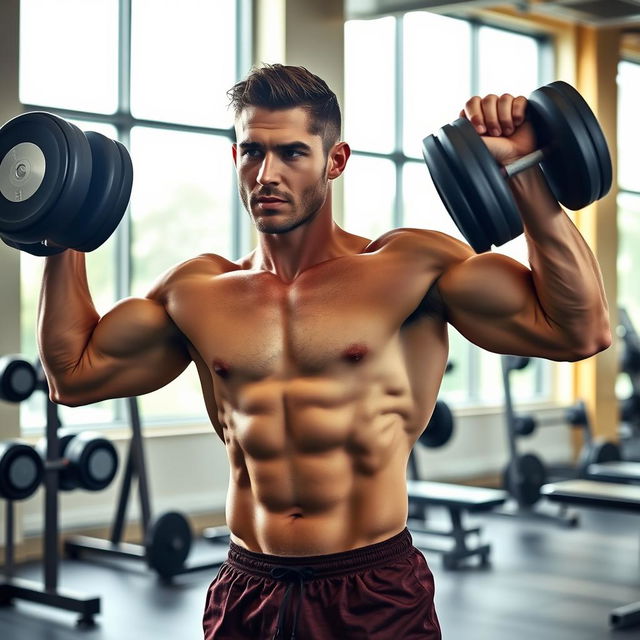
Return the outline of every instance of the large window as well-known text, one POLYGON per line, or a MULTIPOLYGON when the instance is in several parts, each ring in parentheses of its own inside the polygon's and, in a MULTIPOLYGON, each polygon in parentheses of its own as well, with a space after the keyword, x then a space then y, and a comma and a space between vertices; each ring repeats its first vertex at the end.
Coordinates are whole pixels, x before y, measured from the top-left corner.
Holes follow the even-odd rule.
MULTIPOLYGON (((103 246, 86 256, 90 285, 98 312, 105 313, 118 298, 144 295, 165 269, 201 253, 212 252, 235 258, 249 249, 248 219, 242 215, 236 192, 230 146, 233 137, 231 113, 227 111, 226 91, 247 69, 249 61, 249 0, 182 0, 178 3, 168 0, 22 0, 20 35, 20 99, 26 110, 42 109, 57 113, 85 130, 97 130, 123 142, 130 151, 134 166, 134 184, 129 212, 114 235, 103 246)), ((206 413, 194 365, 171 385, 140 400, 145 420, 202 419, 206 413)), ((23 253, 21 257, 22 305, 21 315, 22 353, 36 359, 36 306, 43 261, 23 253)), ((112 401, 81 408, 62 409, 64 423, 114 423, 124 414, 122 402, 112 401)), ((38 393, 23 409, 22 428, 39 427, 44 421, 44 397, 38 393)))
MULTIPOLYGON (((640 173, 638 169, 637 155, 640 144, 640 130, 637 124, 637 106, 640 101, 640 62, 623 60, 619 63, 617 80, 618 88, 618 181, 619 187, 617 221, 618 225, 618 252, 617 263, 618 285, 618 304, 625 308, 637 331, 640 331, 640 298, 638 294, 638 283, 640 279, 640 261, 639 257, 640 237, 640 173)), ((618 392, 622 398, 628 396, 631 390, 628 376, 621 376, 618 381, 618 392)))
MULTIPOLYGON (((545 38, 511 31, 478 22, 451 18, 424 11, 367 20, 347 21, 345 30, 345 136, 354 150, 345 178, 345 228, 371 239, 394 227, 432 228, 462 238, 438 197, 422 158, 421 143, 423 138, 456 118, 468 98, 473 95, 510 93, 526 95, 550 79, 550 46, 545 38)), ((496 404, 502 401, 499 356, 479 350, 451 328, 450 333, 450 358, 457 366, 443 381, 443 395, 457 404, 496 404)), ((549 365, 541 360, 520 375, 515 393, 520 400, 547 399, 550 393, 549 365)), ((527 256, 524 238, 520 237, 499 249, 526 264, 527 256)))

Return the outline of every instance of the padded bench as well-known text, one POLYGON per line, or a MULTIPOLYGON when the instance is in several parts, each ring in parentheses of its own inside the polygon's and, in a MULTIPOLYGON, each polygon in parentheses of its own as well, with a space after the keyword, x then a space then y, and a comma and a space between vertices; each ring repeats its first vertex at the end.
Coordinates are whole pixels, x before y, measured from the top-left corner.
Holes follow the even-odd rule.
POLYGON ((640 462, 626 461, 611 461, 611 462, 592 464, 588 466, 587 471, 588 478, 596 480, 601 480, 611 482, 640 483, 640 462))
MULTIPOLYGON (((640 514, 640 487, 592 480, 569 480, 542 486, 541 491, 549 500, 565 504, 572 504, 587 507, 610 509, 640 514)), ((610 614, 610 624, 615 628, 631 627, 640 624, 640 601, 614 609, 610 614)))
POLYGON ((464 528, 462 520, 464 512, 485 512, 502 505, 508 499, 508 492, 501 490, 418 480, 407 480, 410 510, 414 507, 443 507, 448 510, 452 526, 450 530, 433 529, 425 526, 427 522, 409 518, 408 526, 412 533, 449 537, 453 539, 453 546, 447 549, 427 546, 416 542, 416 546, 422 549, 442 553, 444 567, 448 569, 457 569, 462 561, 470 557, 479 556, 482 565, 487 565, 490 552, 490 544, 468 546, 467 535, 480 534, 480 527, 464 528))

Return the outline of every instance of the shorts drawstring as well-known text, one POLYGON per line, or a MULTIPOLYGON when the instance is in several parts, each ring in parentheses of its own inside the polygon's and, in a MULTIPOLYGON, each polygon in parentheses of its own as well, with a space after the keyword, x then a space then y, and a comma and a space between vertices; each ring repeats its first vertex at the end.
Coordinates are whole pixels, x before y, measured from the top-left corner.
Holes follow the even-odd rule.
POLYGON ((285 631, 284 625, 286 612, 288 607, 294 585, 297 579, 300 589, 300 593, 298 602, 295 609, 290 639, 295 640, 296 629, 298 616, 304 595, 304 583, 314 577, 315 573, 311 567, 299 567, 277 566, 270 569, 270 574, 274 579, 288 581, 289 583, 279 609, 278 619, 276 629, 273 640, 280 638, 284 640, 283 635, 285 631))

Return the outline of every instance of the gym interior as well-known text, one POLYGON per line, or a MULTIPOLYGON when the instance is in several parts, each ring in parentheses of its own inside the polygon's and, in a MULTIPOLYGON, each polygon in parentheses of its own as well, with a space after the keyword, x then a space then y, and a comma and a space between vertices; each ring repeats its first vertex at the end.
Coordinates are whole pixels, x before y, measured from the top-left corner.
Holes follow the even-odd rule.
MULTIPOLYGON (((99 314, 124 297, 144 295, 160 272, 204 251, 237 258, 253 249, 257 235, 238 198, 230 150, 234 131, 225 91, 259 62, 303 65, 326 80, 343 105, 344 137, 352 147, 349 170, 333 185, 335 220, 347 230, 372 239, 395 227, 431 228, 462 238, 432 183, 421 141, 457 118, 468 97, 487 93, 525 95, 559 79, 576 88, 598 120, 610 157, 608 180, 600 158, 600 194, 569 214, 601 265, 614 343, 596 356, 572 363, 485 353, 451 328, 449 361, 430 426, 413 449, 407 471, 410 531, 435 575, 437 609, 445 640, 593 640, 640 637, 640 304, 640 174, 636 157, 640 139, 636 105, 640 99, 640 3, 636 0, 477 0, 154 0, 3 0, 0 9, 0 123, 30 111, 48 112, 121 143, 130 152, 134 174, 130 201, 116 230, 87 256, 89 282, 99 314)), ((38 360, 36 316, 44 258, 0 244, 0 638, 8 640, 144 640, 148 638, 200 639, 205 593, 229 549, 224 509, 230 473, 227 454, 208 421, 194 365, 167 387, 144 396, 75 407, 52 404, 38 360)), ((492 249, 527 264, 526 240, 520 235, 492 249)))

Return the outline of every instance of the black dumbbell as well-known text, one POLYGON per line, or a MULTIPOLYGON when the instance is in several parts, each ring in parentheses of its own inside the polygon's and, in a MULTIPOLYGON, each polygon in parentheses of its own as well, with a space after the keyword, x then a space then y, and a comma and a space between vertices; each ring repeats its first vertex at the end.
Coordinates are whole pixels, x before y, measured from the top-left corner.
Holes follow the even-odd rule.
POLYGON ((16 440, 0 441, 0 497, 9 500, 22 500, 31 496, 41 484, 44 472, 44 467, 40 456, 33 447, 16 440))
POLYGON ((442 446, 450 440, 453 434, 454 428, 454 421, 452 411, 444 401, 438 400, 435 404, 433 413, 426 428, 420 436, 419 440, 421 444, 429 448, 437 448, 442 446))
POLYGON ((0 128, 0 238, 10 246, 37 255, 52 255, 69 248, 85 252, 93 250, 105 242, 116 228, 125 213, 132 187, 133 170, 129 154, 122 144, 96 132, 82 132, 79 128, 56 115, 44 112, 31 112, 15 117, 0 128), (60 246, 50 246, 44 243, 47 239, 60 246))
POLYGON ((38 381, 37 373, 35 367, 29 362, 25 360, 19 355, 7 355, 0 358, 0 399, 14 403, 18 403, 22 402, 30 397, 37 387, 38 381))
POLYGON ((499 166, 467 118, 459 118, 423 140, 423 155, 437 190, 454 222, 476 252, 487 251, 493 245, 499 246, 523 233, 523 225, 507 179, 526 169, 539 164, 556 199, 569 209, 578 210, 603 197, 610 190, 612 179, 612 165, 606 141, 596 118, 580 94, 568 83, 556 81, 537 89, 529 96, 527 113, 535 132, 538 150, 505 167, 499 166))
MULTIPOLYGON (((118 470, 118 454, 112 442, 99 433, 91 431, 76 432, 67 428, 58 429, 59 453, 59 460, 53 463, 60 469, 59 478, 59 488, 63 491, 71 491, 79 488, 90 491, 99 491, 105 489, 113 480, 118 470)), ((45 437, 35 447, 44 461, 46 458, 47 443, 45 437)))

